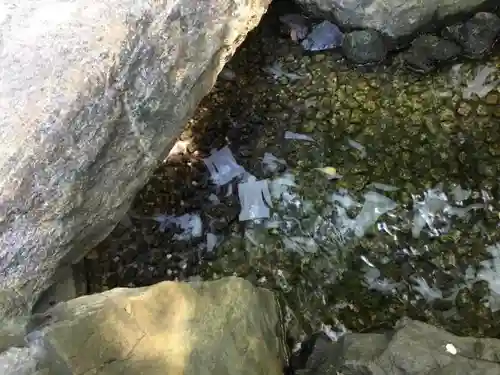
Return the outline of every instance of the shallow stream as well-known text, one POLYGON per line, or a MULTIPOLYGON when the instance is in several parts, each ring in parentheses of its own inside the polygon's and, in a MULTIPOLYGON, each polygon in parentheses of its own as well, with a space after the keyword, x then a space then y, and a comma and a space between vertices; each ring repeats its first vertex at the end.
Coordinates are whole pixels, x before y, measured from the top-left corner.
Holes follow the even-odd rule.
POLYGON ((425 76, 416 76, 401 67, 396 58, 391 65, 368 69, 352 68, 331 51, 307 56, 295 42, 278 36, 272 22, 263 21, 231 60, 210 95, 206 97, 169 156, 137 198, 133 209, 107 239, 86 260, 91 292, 119 286, 141 286, 164 280, 212 279, 228 275, 238 275, 277 291, 288 308, 291 332, 295 337, 321 329, 334 336, 347 330, 368 331, 389 327, 403 315, 435 323, 459 334, 500 337, 500 85, 483 94, 476 78, 490 69, 489 83, 500 77, 500 53, 496 52, 487 61, 460 61, 425 76))

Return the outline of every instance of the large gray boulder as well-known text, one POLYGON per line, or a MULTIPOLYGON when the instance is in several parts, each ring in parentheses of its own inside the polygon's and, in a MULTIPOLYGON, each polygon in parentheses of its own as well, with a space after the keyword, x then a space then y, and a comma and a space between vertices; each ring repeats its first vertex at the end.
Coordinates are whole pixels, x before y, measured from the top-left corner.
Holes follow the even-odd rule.
POLYGON ((239 278, 231 277, 215 281, 186 283, 164 282, 149 287, 132 289, 120 288, 98 294, 81 297, 55 306, 42 316, 38 316, 27 339, 26 347, 12 348, 0 355, 0 373, 7 375, 44 374, 77 375, 81 374, 110 375, 159 375, 172 374, 195 375, 281 375, 285 362, 285 351, 281 311, 273 292, 255 287, 249 282, 239 278))
POLYGON ((487 4, 495 4, 490 0, 295 0, 311 13, 330 18, 347 28, 368 28, 377 30, 392 38, 401 38, 412 34, 423 26, 432 21, 440 20, 459 13, 468 12, 487 4))
POLYGON ((129 207, 134 195, 144 184, 201 99, 212 87, 219 72, 249 31, 257 25, 271 0, 188 0, 166 1, 132 0, 49 0, 29 1, 5 0, 0 6, 0 318, 30 310, 33 304, 53 280, 59 265, 76 262, 89 249, 105 238, 129 207))

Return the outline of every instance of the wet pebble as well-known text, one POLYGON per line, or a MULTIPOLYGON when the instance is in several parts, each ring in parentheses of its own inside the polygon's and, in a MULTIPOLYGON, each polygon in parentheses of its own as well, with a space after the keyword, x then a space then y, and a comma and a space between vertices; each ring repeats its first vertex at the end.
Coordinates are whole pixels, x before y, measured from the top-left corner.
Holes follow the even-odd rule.
POLYGON ((286 35, 290 36, 293 41, 300 41, 306 38, 308 31, 308 27, 306 19, 302 15, 298 14, 285 14, 279 18, 282 24, 281 27, 281 32, 286 35))
POLYGON ((404 61, 410 69, 423 73, 428 73, 436 67, 436 63, 455 59, 461 53, 461 47, 449 40, 444 39, 434 35, 428 34, 417 37, 413 42, 410 48, 404 56, 404 61))
POLYGON ((472 58, 480 58, 489 53, 500 36, 500 17, 492 13, 483 12, 479 12, 466 22, 461 24, 457 24, 446 27, 443 32, 443 35, 451 38, 463 47, 465 55, 472 58))
POLYGON ((345 35, 342 48, 345 55, 350 61, 360 65, 373 64, 381 62, 386 58, 387 50, 384 40, 381 34, 375 30, 370 30, 359 30, 351 32, 345 35))

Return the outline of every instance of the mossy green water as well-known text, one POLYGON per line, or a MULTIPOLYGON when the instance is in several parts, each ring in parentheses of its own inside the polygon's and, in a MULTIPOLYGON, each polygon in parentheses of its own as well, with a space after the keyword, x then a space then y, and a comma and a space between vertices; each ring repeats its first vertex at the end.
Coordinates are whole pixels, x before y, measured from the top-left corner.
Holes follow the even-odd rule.
MULTIPOLYGON (((148 267, 158 277, 141 279, 145 271, 125 275, 127 261, 121 260, 112 269, 116 279, 108 285, 139 285, 165 278, 183 278, 194 275, 209 279, 229 275, 239 275, 278 292, 294 317, 299 330, 312 331, 324 324, 362 331, 391 326, 399 317, 406 315, 432 322, 460 334, 500 337, 499 316, 486 305, 487 286, 480 282, 461 289, 457 296, 451 294, 454 286, 462 283, 468 266, 476 266, 489 256, 484 247, 499 241, 500 91, 496 88, 483 98, 463 99, 463 86, 474 77, 477 68, 487 63, 500 69, 500 55, 493 56, 486 62, 464 62, 457 77, 447 67, 429 76, 415 76, 402 69, 396 58, 392 65, 367 71, 348 66, 331 52, 306 57, 298 46, 280 38, 264 24, 247 39, 228 66, 236 75, 235 81, 220 80, 212 92, 203 102, 181 138, 192 140, 192 159, 163 165, 137 198, 133 211, 146 215, 156 212, 182 213, 202 209, 209 191, 201 156, 229 141, 238 160, 247 170, 258 177, 266 177, 259 167, 265 151, 287 160, 289 170, 296 176, 297 195, 311 206, 297 208, 293 215, 303 226, 331 209, 327 198, 337 189, 345 189, 359 198, 371 183, 383 183, 400 189, 383 193, 399 205, 394 215, 384 218, 385 224, 399 228, 395 237, 371 227, 363 237, 341 241, 326 240, 317 253, 302 254, 284 249, 281 232, 255 227, 250 238, 244 235, 245 226, 235 221, 238 208, 234 201, 225 201, 212 216, 229 216, 225 240, 212 261, 190 264, 185 245, 176 245, 163 238, 153 227, 137 229, 138 236, 126 229, 126 240, 118 228, 102 246, 107 250, 106 259, 124 259, 124 248, 136 250, 142 246, 156 260, 148 267), (471 200, 487 199, 487 208, 471 212, 465 220, 454 220, 444 235, 432 236, 425 233, 415 239, 411 234, 411 208, 415 197, 439 185, 446 193, 458 185, 472 192, 471 200), (399 283, 397 291, 385 294, 368 289, 364 282, 365 266, 361 256, 373 263, 385 277, 399 283), (415 290, 411 280, 421 276, 443 293, 444 299, 428 301, 415 290), (283 140, 284 131, 309 134, 316 142, 283 140), (277 62, 284 72, 303 77, 271 76, 263 70, 277 62), (314 168, 334 167, 343 179, 333 181, 328 179, 314 168), (183 262, 186 272, 168 273, 171 262, 183 262), (351 139, 364 147, 364 153, 348 144, 351 139), (110 242, 122 241, 110 251, 110 242), (162 260, 167 246, 170 258, 162 260), (403 249, 405 257, 398 258, 403 249)), ((129 263, 141 263, 135 255, 129 263)))
MULTIPOLYGON (((263 118, 264 126, 252 159, 256 161, 263 151, 274 150, 276 156, 286 159, 297 178, 301 197, 321 207, 328 194, 340 188, 361 194, 370 182, 378 182, 398 187, 398 191, 385 194, 404 207, 411 207, 412 197, 440 184, 445 191, 455 184, 477 193, 482 191, 498 195, 498 181, 500 142, 500 92, 495 89, 484 98, 463 99, 463 85, 472 79, 480 64, 468 62, 463 65, 459 77, 454 77, 449 68, 425 77, 411 75, 396 64, 369 72, 349 68, 329 53, 305 57, 294 46, 278 47, 280 42, 261 35, 248 42, 231 63, 239 79, 226 85, 237 85, 252 98, 252 109, 263 118), (283 70, 306 78, 292 81, 283 76, 274 81, 265 75, 247 67, 268 64, 278 61, 283 70), (283 130, 309 134, 318 144, 296 141, 283 141, 283 130), (333 183, 313 169, 332 165, 344 178, 333 183), (366 156, 347 144, 346 139, 352 139, 366 147, 366 156)), ((459 282, 467 265, 477 265, 488 256, 484 246, 498 241, 498 200, 493 200, 495 206, 475 215, 466 222, 456 220, 448 234, 433 238, 423 235, 416 240, 403 229, 396 240, 386 234, 373 230, 360 240, 353 241, 340 248, 336 244, 319 254, 292 254, 283 248, 280 236, 270 230, 257 236, 261 246, 257 248, 244 237, 234 236, 225 243, 220 253, 225 254, 204 269, 206 277, 237 274, 278 290, 305 329, 317 329, 321 323, 335 325, 339 322, 354 330, 367 330, 390 325, 402 315, 428 320, 461 334, 498 335, 500 326, 495 323, 496 315, 484 303, 485 290, 477 285, 462 290, 456 300, 428 302, 415 293, 410 282, 399 292, 386 295, 368 289, 364 283, 363 263, 358 256, 364 255, 379 267, 384 275, 398 281, 407 280, 410 275, 420 275, 439 288, 459 282), (391 261, 398 248, 415 248, 420 253, 403 264, 391 261), (459 307, 450 320, 450 309, 456 301, 459 307)), ((494 56, 487 64, 500 66, 500 59, 494 56)), ((245 122, 245 115, 233 119, 245 122)))

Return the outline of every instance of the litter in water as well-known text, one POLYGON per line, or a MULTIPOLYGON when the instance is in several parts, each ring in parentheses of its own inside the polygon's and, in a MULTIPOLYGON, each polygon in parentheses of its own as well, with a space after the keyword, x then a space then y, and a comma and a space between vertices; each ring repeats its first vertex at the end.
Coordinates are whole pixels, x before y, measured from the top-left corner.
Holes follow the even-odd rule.
POLYGON ((295 180, 295 176, 289 172, 283 174, 283 175, 272 180, 270 184, 270 191, 273 198, 277 200, 282 199, 287 200, 288 195, 290 188, 295 187, 296 185, 295 180))
POLYGON ((292 237, 284 237, 282 240, 284 246, 286 250, 301 253, 314 253, 318 250, 318 246, 314 239, 309 237, 303 237, 296 236, 292 237))
POLYGON ((399 284, 386 278, 382 278, 380 272, 377 268, 371 267, 367 271, 364 276, 364 280, 368 289, 373 290, 380 292, 384 294, 389 294, 393 292, 399 285, 399 284))
POLYGON ((263 71, 267 73, 273 77, 274 79, 278 79, 282 77, 286 77, 288 79, 292 81, 300 80, 305 78, 305 76, 299 75, 294 73, 288 72, 285 71, 278 62, 274 62, 272 65, 267 67, 263 68, 263 71))
POLYGON ((328 336, 328 338, 334 342, 336 342, 343 336, 348 332, 347 328, 342 324, 340 322, 335 326, 335 330, 331 325, 325 325, 323 322, 321 325, 320 330, 328 336))
POLYGON ((218 236, 212 233, 208 232, 206 235, 206 248, 209 253, 213 252, 217 246, 218 246, 220 241, 219 240, 218 236))
POLYGON ((467 87, 463 91, 463 99, 471 99, 474 94, 478 96, 479 98, 483 98, 499 84, 500 84, 500 80, 490 81, 492 82, 487 82, 490 75, 498 70, 494 67, 488 66, 483 66, 477 73, 475 77, 472 81, 468 82, 467 87))
POLYGON ((427 302, 431 302, 437 299, 443 299, 443 294, 439 289, 429 286, 426 280, 423 277, 419 276, 417 277, 413 277, 412 280, 417 284, 413 286, 413 289, 419 293, 427 302))
POLYGON ((153 218, 156 221, 160 223, 159 230, 163 232, 170 227, 177 227, 182 229, 182 233, 175 234, 173 237, 174 240, 185 241, 194 238, 201 237, 203 233, 203 226, 201 218, 198 214, 185 214, 180 216, 162 215, 158 215, 153 218))
POLYGON ((491 255, 491 260, 486 260, 481 262, 481 267, 477 274, 476 279, 484 281, 488 283, 490 294, 488 302, 491 311, 495 312, 500 310, 500 243, 488 246, 486 249, 491 255))
POLYGON ((269 184, 267 179, 261 180, 256 180, 253 177, 246 182, 238 184, 238 194, 241 206, 241 210, 239 216, 239 221, 244 221, 268 218, 270 217, 270 208, 272 205, 271 194, 269 188, 269 184))
POLYGON ((314 142, 314 139, 308 135, 286 131, 284 137, 285 139, 294 140, 300 140, 305 141, 314 142))
POLYGON ((369 192, 364 195, 365 201, 360 212, 354 222, 354 233, 356 237, 362 237, 367 229, 372 225, 375 224, 379 217, 397 207, 396 203, 384 195, 374 192, 369 192))
POLYGON ((464 189, 459 185, 455 185, 451 191, 450 193, 455 201, 461 202, 467 199, 471 196, 471 191, 469 190, 464 189))
POLYGON ((218 204, 220 203, 220 199, 213 193, 212 193, 208 196, 208 200, 212 203, 214 204, 218 204))
POLYGON ((212 180, 215 184, 220 186, 228 183, 235 178, 245 173, 244 168, 237 163, 231 151, 227 145, 219 150, 213 150, 210 156, 204 159, 204 162, 208 169, 212 180))
POLYGON ((342 32, 339 27, 332 23, 328 21, 324 21, 319 24, 315 25, 307 36, 302 42, 301 44, 304 49, 308 51, 320 51, 337 48, 341 46, 344 36, 342 32))
POLYGON ((352 207, 361 207, 361 204, 354 199, 348 192, 348 191, 344 189, 340 189, 340 190, 332 194, 331 199, 332 202, 338 202, 343 208, 348 209, 352 207))
POLYGON ((265 170, 270 172, 274 172, 278 169, 280 165, 286 165, 286 161, 284 159, 280 159, 275 156, 271 153, 267 152, 265 152, 263 157, 262 160, 263 165, 265 170))
POLYGON ((359 151, 361 158, 365 158, 367 155, 366 149, 363 145, 358 142, 351 139, 348 139, 347 141, 349 145, 350 146, 355 149, 359 151))
POLYGON ((444 209, 447 205, 447 198, 443 191, 438 187, 425 191, 423 200, 417 200, 417 198, 413 196, 414 202, 414 213, 412 231, 413 238, 418 238, 421 232, 426 226, 431 230, 431 234, 435 235, 439 235, 439 233, 435 227, 434 222, 436 215, 444 209))

